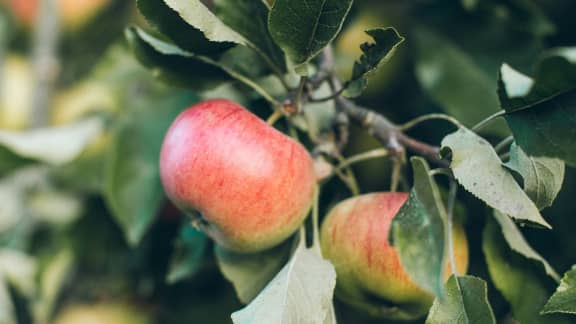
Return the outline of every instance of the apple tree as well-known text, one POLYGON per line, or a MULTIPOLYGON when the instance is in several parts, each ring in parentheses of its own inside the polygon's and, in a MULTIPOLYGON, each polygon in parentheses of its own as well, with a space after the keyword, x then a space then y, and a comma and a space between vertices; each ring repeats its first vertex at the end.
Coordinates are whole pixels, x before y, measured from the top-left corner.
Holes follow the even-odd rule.
POLYGON ((573 234, 576 186, 576 42, 572 16, 576 6, 569 0, 356 1, 348 0, 139 0, 125 3, 41 0, 36 2, 0 1, 0 58, 3 67, 0 102, 0 323, 185 323, 285 324, 306 323, 572 323, 576 321, 576 242, 573 234))

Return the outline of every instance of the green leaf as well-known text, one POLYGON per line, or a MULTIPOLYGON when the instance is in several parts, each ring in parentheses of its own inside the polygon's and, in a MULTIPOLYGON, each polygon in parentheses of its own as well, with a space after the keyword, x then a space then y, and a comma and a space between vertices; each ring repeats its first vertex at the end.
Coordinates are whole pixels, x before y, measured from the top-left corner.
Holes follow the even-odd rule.
POLYGON ((16 131, 0 130, 0 147, 5 149, 18 157, 42 162, 54 165, 61 165, 70 162, 79 156, 90 142, 103 130, 103 122, 98 116, 75 123, 57 127, 36 129, 25 131, 16 131))
POLYGON ((177 12, 172 9, 162 0, 137 0, 137 4, 140 11, 152 25, 182 48, 200 55, 207 55, 211 56, 220 54, 234 45, 234 44, 226 42, 222 43, 209 41, 202 31, 188 24, 177 12))
POLYGON ((430 310, 426 323, 429 324, 436 324, 451 323, 458 324, 481 323, 483 324, 496 323, 495 318, 487 297, 487 285, 482 279, 472 276, 468 276, 456 277, 452 275, 447 282, 445 287, 446 291, 444 298, 436 298, 430 310))
POLYGON ((411 278, 421 287, 437 296, 442 294, 445 248, 444 229, 444 222, 447 218, 446 211, 443 205, 437 185, 429 175, 429 167, 425 160, 419 157, 412 157, 411 161, 414 175, 414 185, 407 200, 393 219, 390 230, 391 242, 397 249, 402 265, 411 278))
POLYGON ((18 168, 29 164, 35 162, 33 159, 25 158, 13 153, 10 149, 0 146, 0 174, 3 175, 13 171, 18 168))
POLYGON ((231 27, 245 38, 249 47, 257 51, 268 64, 273 67, 275 71, 281 74, 286 73, 286 60, 283 52, 273 40, 268 30, 268 19, 269 9, 263 1, 259 0, 214 0, 214 12, 226 25, 231 27))
POLYGON ((541 157, 535 157, 529 156, 514 142, 510 149, 510 160, 504 165, 519 173, 523 179, 524 190, 540 210, 551 205, 561 189, 564 178, 565 170, 565 166, 563 161, 555 158, 541 157))
POLYGON ((138 28, 130 28, 126 30, 126 36, 131 45, 135 55, 142 64, 152 70, 155 76, 166 82, 172 83, 179 86, 200 90, 210 89, 222 83, 230 80, 229 75, 223 71, 213 63, 204 61, 201 56, 195 56, 169 43, 156 38, 150 35, 138 28))
POLYGON ((124 101, 125 107, 130 107, 118 121, 116 127, 106 163, 105 192, 106 202, 111 209, 113 215, 121 227, 128 242, 132 245, 138 244, 154 220, 157 211, 164 197, 159 175, 158 159, 164 134, 177 115, 198 99, 191 92, 167 90, 151 80, 147 83, 141 82, 135 82, 128 87, 124 101), (133 96, 128 95, 137 91, 133 96))
POLYGON ((285 243, 272 249, 253 254, 241 254, 226 250, 219 246, 215 246, 215 255, 220 269, 223 274, 233 285, 240 301, 245 304, 249 303, 258 295, 283 267, 289 259, 290 255, 290 244, 285 243))
POLYGON ((549 52, 538 64, 534 79, 531 79, 506 65, 501 67, 498 91, 501 105, 507 113, 505 117, 518 145, 530 156, 543 156, 559 158, 571 165, 576 165, 576 143, 572 139, 576 137, 576 105, 576 48, 566 48, 549 52))
POLYGON ((336 37, 342 27, 344 21, 352 5, 353 0, 276 0, 270 12, 268 24, 271 35, 275 42, 280 46, 295 65, 301 65, 308 62, 336 37))
MULTIPOLYGON (((453 116, 466 126, 471 127, 488 116, 499 111, 498 97, 495 92, 496 77, 485 71, 473 57, 448 39, 443 37, 427 26, 421 26, 415 30, 414 40, 416 47, 416 75, 425 92, 449 114, 453 116)), ((486 130, 497 135, 505 135, 509 133, 503 123, 489 126, 486 130)))
POLYGON ((572 166, 576 166, 576 142, 572 140, 576 137, 576 98, 576 90, 571 92, 557 96, 552 100, 543 102, 537 105, 539 109, 527 109, 519 110, 505 116, 510 127, 518 144, 525 152, 531 156, 544 156, 562 159, 568 164, 572 166))
POLYGON ((500 76, 498 94, 503 108, 509 113, 520 110, 527 109, 542 109, 537 106, 545 101, 553 99, 559 95, 567 92, 576 88, 576 47, 571 48, 561 48, 548 51, 537 64, 535 75, 533 79, 515 70, 507 64, 503 64, 500 70, 500 76))
MULTIPOLYGON (((180 18, 195 29, 200 31, 211 43, 231 43, 249 47, 259 53, 266 63, 279 74, 283 74, 286 70, 286 64, 282 51, 273 41, 267 30, 268 7, 261 1, 235 1, 223 0, 215 1, 209 9, 201 0, 164 0, 165 4, 178 14, 180 18)), ((199 46, 189 48, 192 53, 201 53, 199 46)))
POLYGON ((532 249, 515 223, 510 218, 494 209, 494 217, 500 226, 504 238, 509 248, 527 258, 535 261, 541 264, 549 276, 555 280, 559 280, 559 276, 549 263, 537 252, 532 249))
POLYGON ((208 242, 206 235, 196 229, 186 222, 181 228, 177 239, 174 254, 172 257, 170 268, 166 279, 168 283, 172 284, 184 279, 194 276, 202 267, 206 253, 208 242))
POLYGON ((565 273, 556 291, 545 305, 542 311, 543 314, 559 313, 576 314, 576 264, 571 269, 565 273))
POLYGON ((468 191, 483 201, 488 205, 513 218, 518 221, 532 224, 547 228, 551 227, 542 217, 538 209, 514 179, 512 175, 504 167, 493 147, 484 139, 467 129, 461 128, 455 132, 446 136, 442 141, 442 151, 450 150, 452 158, 450 167, 459 183, 468 191))
POLYGON ((489 217, 483 233, 482 247, 492 282, 510 304, 514 318, 524 324, 556 324, 573 323, 567 317, 555 315, 540 315, 539 312, 546 302, 551 293, 549 288, 552 280, 544 274, 542 270, 534 266, 531 261, 514 252, 508 247, 502 232, 494 218, 489 217))
POLYGON ((307 249, 305 244, 301 241, 292 258, 254 300, 244 308, 232 314, 232 319, 235 324, 301 323, 320 324, 328 323, 332 316, 332 304, 333 292, 336 282, 336 274, 333 266, 319 255, 316 249, 307 249))
POLYGON ((274 98, 253 79, 260 74, 257 67, 255 72, 249 70, 259 66, 258 62, 247 60, 245 48, 241 47, 236 48, 223 55, 219 62, 204 56, 199 56, 185 51, 172 44, 154 37, 138 28, 129 28, 127 32, 127 36, 140 60, 146 65, 155 69, 155 71, 161 78, 197 89, 212 88, 225 81, 236 79, 249 87, 270 102, 275 102, 274 98))
POLYGON ((181 18, 190 25, 201 31, 207 39, 213 42, 228 42, 236 44, 247 45, 247 41, 240 33, 224 24, 202 1, 198 0, 163 0, 172 10, 176 11, 181 18))
POLYGON ((368 77, 370 73, 375 71, 383 61, 387 61, 393 54, 396 47, 402 43, 404 40, 393 27, 384 28, 370 29, 365 32, 374 39, 374 43, 365 43, 360 46, 363 53, 359 60, 354 63, 351 79, 346 81, 344 95, 348 97, 357 97, 366 89, 368 82, 368 77))

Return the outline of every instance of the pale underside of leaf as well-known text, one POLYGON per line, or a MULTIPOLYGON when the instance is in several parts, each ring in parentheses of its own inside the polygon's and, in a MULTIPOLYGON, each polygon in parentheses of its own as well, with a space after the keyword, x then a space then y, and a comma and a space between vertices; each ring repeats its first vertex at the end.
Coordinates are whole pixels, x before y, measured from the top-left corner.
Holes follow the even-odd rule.
POLYGON ((247 41, 243 37, 220 21, 201 1, 197 0, 182 1, 180 0, 164 0, 167 5, 178 13, 187 23, 203 32, 207 39, 216 42, 230 42, 238 44, 246 45, 247 41))
POLYGON ((91 140, 95 138, 103 129, 103 121, 99 118, 95 117, 72 124, 58 127, 37 129, 23 132, 0 130, 0 145, 4 146, 13 152, 23 157, 34 159, 55 165, 61 165, 70 162, 80 155, 91 140))
POLYGON ((488 205, 519 221, 537 225, 541 227, 550 228, 549 224, 542 218, 538 209, 503 165, 493 147, 484 139, 467 129, 461 127, 459 130, 446 136, 442 141, 443 151, 447 148, 451 151, 452 157, 450 166, 458 182, 468 191, 483 201, 488 205))
POLYGON ((545 269, 547 274, 555 280, 559 280, 559 276, 549 263, 529 245, 515 223, 510 218, 494 209, 494 216, 500 225, 505 239, 511 249, 516 252, 528 258, 536 261, 542 264, 545 269))
POLYGON ((233 78, 234 78, 248 86, 264 98, 271 102, 275 102, 275 100, 269 93, 253 80, 249 77, 236 70, 232 67, 225 63, 216 61, 208 57, 193 54, 183 50, 173 44, 166 42, 151 35, 140 29, 136 28, 134 30, 139 37, 155 50, 162 54, 179 56, 193 59, 208 65, 218 68, 233 78))
POLYGON ((533 157, 529 156, 514 142, 510 149, 510 159, 506 166, 517 172, 522 176, 524 184, 524 189, 528 195, 534 202, 539 209, 551 206, 556 197, 561 189, 565 173, 565 166, 563 161, 559 159, 546 157, 533 157))
POLYGON ((308 323, 313 324, 324 324, 331 315, 333 291, 336 283, 336 276, 334 268, 329 262, 321 258, 315 249, 308 249, 301 244, 287 264, 255 299, 244 308, 232 314, 232 319, 235 324, 267 324, 271 323, 288 324, 308 323))

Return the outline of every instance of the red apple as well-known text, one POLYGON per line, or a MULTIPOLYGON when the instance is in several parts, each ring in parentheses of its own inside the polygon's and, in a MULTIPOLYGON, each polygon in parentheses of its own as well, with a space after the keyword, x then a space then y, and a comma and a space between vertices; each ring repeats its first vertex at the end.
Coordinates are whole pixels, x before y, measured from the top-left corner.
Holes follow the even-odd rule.
POLYGON ((302 145, 273 128, 239 105, 228 100, 216 99, 201 102, 182 112, 171 126, 164 140, 161 153, 160 164, 161 179, 168 197, 180 208, 186 211, 197 210, 202 216, 196 224, 223 247, 239 252, 254 252, 273 247, 287 238, 301 225, 312 203, 315 184, 315 176, 311 157, 302 145))
MULTIPOLYGON (((408 197, 408 193, 397 193, 384 192, 361 195, 339 202, 329 213, 321 226, 321 245, 324 256, 334 264, 338 276, 336 294, 344 302, 378 317, 393 319, 412 319, 420 317, 426 313, 431 305, 433 297, 414 283, 402 267, 397 250, 388 244, 388 232, 392 220, 408 197)), ((468 265, 468 249, 467 240, 462 226, 458 224, 453 229, 456 262, 458 273, 465 273, 468 265)), ((450 274, 447 261, 445 275, 446 280, 450 274)))

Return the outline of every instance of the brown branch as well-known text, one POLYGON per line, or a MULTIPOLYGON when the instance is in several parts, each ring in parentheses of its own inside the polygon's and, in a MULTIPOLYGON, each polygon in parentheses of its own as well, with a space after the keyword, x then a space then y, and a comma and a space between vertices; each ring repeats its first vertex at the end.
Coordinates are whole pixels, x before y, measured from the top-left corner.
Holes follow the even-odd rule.
MULTIPOLYGON (((368 108, 360 106, 344 97, 335 89, 343 89, 341 82, 333 73, 334 61, 333 51, 331 46, 326 46, 320 55, 318 72, 307 81, 312 89, 316 89, 324 82, 328 82, 334 95, 332 96, 338 110, 338 117, 336 121, 336 127, 339 137, 337 141, 337 146, 341 151, 348 141, 348 123, 350 119, 368 130, 370 134, 383 144, 385 148, 398 156, 403 156, 406 150, 413 153, 423 156, 429 160, 429 161, 444 167, 448 167, 448 161, 440 159, 439 148, 420 141, 405 134, 399 127, 384 116, 368 108)), ((308 95, 313 92, 309 90, 308 95)))
POLYGON ((447 161, 441 159, 439 153, 439 148, 417 140, 405 134, 393 123, 384 116, 364 107, 357 105, 351 101, 342 97, 338 97, 335 102, 351 119, 366 129, 389 150, 398 153, 402 153, 405 149, 411 152, 425 157, 432 162, 443 166, 447 166, 447 161))

